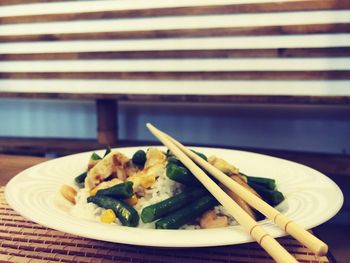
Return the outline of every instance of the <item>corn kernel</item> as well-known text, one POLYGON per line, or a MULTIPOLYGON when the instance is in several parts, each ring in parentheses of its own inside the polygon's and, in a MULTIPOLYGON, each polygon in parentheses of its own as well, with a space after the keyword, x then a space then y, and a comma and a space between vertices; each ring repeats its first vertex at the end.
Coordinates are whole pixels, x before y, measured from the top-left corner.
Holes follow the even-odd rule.
POLYGON ((125 202, 132 206, 136 205, 138 201, 138 199, 136 195, 135 194, 129 198, 124 200, 125 202))
POLYGON ((133 183, 133 187, 134 189, 139 186, 141 182, 143 177, 141 173, 138 173, 138 174, 128 177, 126 181, 131 181, 133 183))
POLYGON ((156 180, 155 176, 147 176, 143 178, 140 184, 141 184, 141 186, 145 188, 149 188, 153 185, 156 180))
POLYGON ((106 223, 111 223, 115 221, 116 220, 116 216, 112 209, 108 209, 106 210, 105 210, 101 213, 100 218, 101 222, 106 223))

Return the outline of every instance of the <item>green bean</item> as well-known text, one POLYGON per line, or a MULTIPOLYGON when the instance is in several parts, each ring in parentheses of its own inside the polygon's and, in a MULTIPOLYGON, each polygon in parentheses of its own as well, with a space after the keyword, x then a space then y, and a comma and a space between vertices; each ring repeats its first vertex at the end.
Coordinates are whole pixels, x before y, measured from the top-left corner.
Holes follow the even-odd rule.
POLYGON ((132 162, 136 165, 143 167, 147 159, 146 158, 146 152, 142 150, 137 150, 139 151, 136 151, 132 157, 132 162))
POLYGON ((139 216, 137 212, 133 207, 122 201, 106 196, 90 196, 86 201, 94 203, 100 207, 107 209, 112 209, 122 224, 123 225, 132 227, 136 227, 138 225, 139 221, 139 216))
POLYGON ((128 182, 121 183, 113 186, 109 188, 103 189, 98 190, 96 193, 97 196, 108 196, 113 197, 119 199, 123 199, 130 198, 133 194, 133 183, 130 181, 126 181, 128 182))
MULTIPOLYGON (((79 175, 74 179, 76 184, 80 187, 84 187, 84 182, 88 172, 86 171, 84 172, 79 175)), ((90 160, 97 161, 102 159, 97 153, 93 152, 90 158, 90 160)))
POLYGON ((97 153, 93 152, 90 158, 92 160, 96 161, 97 160, 101 160, 102 159, 97 153))
POLYGON ((242 173, 239 174, 247 178, 247 182, 248 184, 252 183, 257 184, 263 186, 268 189, 272 190, 276 189, 276 181, 274 179, 262 177, 255 177, 246 175, 242 173))
POLYGON ((155 225, 157 229, 177 229, 182 226, 190 222, 195 219, 203 213, 208 210, 209 210, 219 203, 217 201, 213 196, 209 195, 205 195, 199 199, 180 209, 157 221, 155 225))
POLYGON ((111 151, 111 150, 110 146, 108 146, 105 151, 103 158, 108 155, 111 151))
POLYGON ((192 149, 190 150, 195 153, 200 157, 206 161, 207 161, 207 157, 202 153, 196 151, 192 149))
POLYGON ((87 172, 84 172, 82 173, 76 177, 75 176, 75 180, 74 178, 76 184, 80 187, 84 187, 84 182, 87 175, 87 172))
POLYGON ((168 178, 177 182, 187 185, 192 185, 199 184, 199 182, 196 178, 186 167, 172 163, 168 163, 166 167, 166 174, 168 178))
POLYGON ((148 223, 158 219, 162 217, 187 205, 187 204, 196 200, 204 195, 208 194, 207 190, 202 188, 188 190, 166 199, 160 202, 151 205, 144 208, 141 213, 141 218, 143 222, 148 223))
POLYGON ((283 195, 280 191, 267 189, 267 188, 258 184, 252 183, 248 184, 263 198, 266 202, 272 206, 275 206, 279 204, 284 200, 284 196, 283 195))

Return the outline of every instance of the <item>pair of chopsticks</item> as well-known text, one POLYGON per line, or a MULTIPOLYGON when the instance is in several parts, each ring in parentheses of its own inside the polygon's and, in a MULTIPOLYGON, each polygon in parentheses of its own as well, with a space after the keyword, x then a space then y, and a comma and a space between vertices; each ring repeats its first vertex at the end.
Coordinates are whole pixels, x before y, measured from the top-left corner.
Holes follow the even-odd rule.
POLYGON ((320 240, 272 207, 261 199, 250 192, 209 163, 201 158, 176 140, 153 126, 149 122, 146 126, 151 132, 157 138, 184 164, 207 189, 225 208, 247 231, 266 251, 276 262, 298 262, 295 258, 260 226, 255 220, 251 217, 206 174, 200 167, 208 172, 229 189, 238 195, 250 205, 270 219, 277 225, 300 242, 307 247, 317 255, 322 256, 326 254, 328 250, 327 244, 320 240))

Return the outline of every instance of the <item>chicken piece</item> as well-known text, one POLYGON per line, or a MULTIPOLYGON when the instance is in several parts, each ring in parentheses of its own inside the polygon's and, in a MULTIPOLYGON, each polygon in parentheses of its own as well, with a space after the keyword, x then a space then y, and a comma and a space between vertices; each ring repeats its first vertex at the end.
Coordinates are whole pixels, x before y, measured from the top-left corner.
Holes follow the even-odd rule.
POLYGON ((111 152, 101 160, 89 171, 85 180, 85 189, 90 190, 99 184, 115 172, 118 178, 124 181, 126 177, 125 166, 129 161, 129 158, 121 153, 117 152, 111 152))
POLYGON ((152 175, 148 175, 150 176, 145 176, 141 181, 140 185, 144 188, 146 189, 151 188, 151 186, 155 183, 156 179, 156 177, 152 175))
POLYGON ((124 167, 115 167, 115 169, 114 174, 117 179, 118 177, 118 179, 123 181, 126 180, 127 176, 126 171, 122 168, 124 167))
POLYGON ((150 148, 147 152, 146 156, 147 160, 145 164, 143 172, 145 177, 149 177, 156 178, 165 174, 166 155, 161 151, 156 148, 150 148))
POLYGON ((136 174, 140 171, 139 167, 137 167, 137 166, 133 164, 131 160, 130 160, 126 163, 125 163, 124 167, 126 176, 128 177, 132 176, 136 174))
POLYGON ((255 195, 260 198, 262 198, 253 188, 248 185, 247 180, 244 176, 238 175, 231 175, 230 178, 234 180, 239 184, 241 185, 249 191, 255 195))
POLYGON ((98 160, 90 159, 88 165, 87 171, 91 170, 100 160, 98 160))
POLYGON ((152 176, 156 177, 156 178, 165 174, 165 162, 163 163, 157 163, 152 166, 149 167, 144 169, 143 172, 147 176, 152 176))
MULTIPOLYGON (((133 187, 134 191, 135 191, 141 187, 142 188, 146 189, 151 187, 156 180, 156 178, 164 174, 165 169, 166 157, 164 153, 160 151, 156 148, 150 148, 147 152, 147 156, 146 154, 147 160, 144 169, 129 177, 125 180, 133 182, 133 187)), ((139 190, 141 193, 143 192, 139 190)))
POLYGON ((145 196, 146 192, 145 193, 145 188, 144 188, 141 186, 136 186, 138 187, 134 188, 134 194, 135 192, 136 196, 141 197, 145 196))
POLYGON ((238 195, 231 191, 227 188, 223 186, 222 187, 223 189, 236 203, 246 212, 254 219, 256 219, 256 217, 255 213, 251 207, 241 198, 238 195))
MULTIPOLYGON (((240 175, 239 174, 239 169, 234 166, 230 164, 226 161, 222 159, 215 156, 211 156, 208 160, 209 164, 210 163, 224 173, 230 176, 231 180, 232 179, 260 198, 261 198, 259 194, 252 188, 247 184, 247 182, 246 178, 240 175)), ((243 199, 226 187, 222 185, 221 184, 222 189, 234 200, 237 204, 253 218, 256 219, 256 215, 254 211, 243 199)))
POLYGON ((126 181, 130 181, 133 182, 133 188, 134 190, 139 187, 142 187, 146 189, 151 187, 155 182, 158 175, 157 175, 150 170, 150 171, 146 169, 146 170, 141 171, 134 175, 127 178, 126 181))
MULTIPOLYGON (((253 209, 253 208, 250 207, 248 203, 243 200, 243 199, 226 187, 222 185, 221 187, 236 203, 254 219, 257 219, 256 215, 253 209)), ((230 178, 238 183, 257 196, 261 198, 256 192, 256 191, 249 186, 239 175, 231 175, 230 178)))
POLYGON ((201 228, 207 229, 210 228, 217 228, 224 227, 228 226, 228 217, 226 216, 218 216, 215 212, 214 210, 209 210, 203 214, 200 220, 200 224, 201 228))
POLYGON ((208 162, 224 173, 228 175, 235 174, 239 174, 239 169, 234 166, 228 163, 228 162, 221 158, 219 158, 215 156, 210 156, 208 160, 208 162))
POLYGON ((141 184, 141 182, 143 178, 143 173, 142 171, 134 175, 127 178, 126 181, 131 181, 133 184, 133 188, 135 193, 135 189, 139 187, 141 184))
POLYGON ((144 169, 146 169, 153 166, 157 164, 164 164, 166 161, 166 156, 163 152, 156 148, 149 148, 146 154, 146 158, 147 158, 146 162, 144 166, 144 169))

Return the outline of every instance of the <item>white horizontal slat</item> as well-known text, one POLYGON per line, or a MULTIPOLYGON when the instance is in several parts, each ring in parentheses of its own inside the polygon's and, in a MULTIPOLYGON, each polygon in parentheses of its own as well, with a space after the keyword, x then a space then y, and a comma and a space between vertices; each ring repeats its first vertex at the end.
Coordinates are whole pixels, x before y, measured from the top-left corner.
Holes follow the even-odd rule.
POLYGON ((0 80, 0 92, 30 92, 53 93, 60 92, 64 93, 111 94, 164 94, 207 95, 293 95, 297 96, 301 95, 310 96, 350 96, 350 81, 252 81, 158 81, 136 80, 132 81, 126 80, 46 80, 25 80, 0 80))
POLYGON ((231 27, 263 26, 280 25, 318 24, 327 23, 343 23, 350 22, 350 11, 340 10, 342 11, 324 11, 302 12, 263 13, 257 14, 237 14, 190 16, 160 17, 124 19, 109 19, 61 22, 36 23, 20 24, 14 24, 2 25, 0 28, 0 35, 19 35, 44 34, 67 33, 96 32, 104 32, 150 30, 192 29, 224 27, 224 28, 231 27))
POLYGON ((106 72, 127 71, 150 72, 148 71, 163 72, 172 72, 203 71, 270 71, 287 71, 304 70, 308 71, 319 70, 350 70, 350 59, 346 58, 276 58, 240 59, 162 59, 152 60, 148 59, 126 60, 122 59, 114 60, 87 60, 73 61, 69 60, 53 61, 22 61, 0 62, 0 71, 3 72, 106 72))
POLYGON ((69 13, 103 11, 120 10, 131 10, 144 9, 157 8, 180 7, 196 6, 217 5, 252 3, 279 2, 297 2, 303 0, 179 0, 175 1, 171 0, 132 0, 134 1, 126 0, 116 0, 112 1, 108 0, 100 1, 71 1, 47 3, 38 3, 14 5, 0 7, 0 17, 47 14, 69 13))
POLYGON ((256 36, 246 37, 217 37, 195 38, 165 39, 120 40, 83 41, 65 41, 53 42, 49 41, 37 42, 7 43, 0 44, 0 54, 46 53, 69 52, 92 52, 115 51, 145 51, 186 50, 202 50, 225 49, 251 49, 274 48, 306 48, 329 47, 343 47, 350 46, 350 34, 335 34, 337 35, 326 34, 314 35, 300 35, 278 36, 254 37, 256 36))

